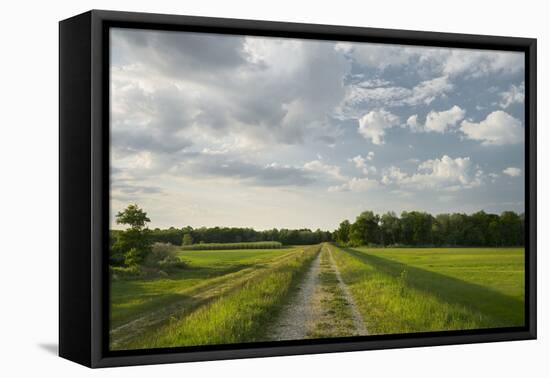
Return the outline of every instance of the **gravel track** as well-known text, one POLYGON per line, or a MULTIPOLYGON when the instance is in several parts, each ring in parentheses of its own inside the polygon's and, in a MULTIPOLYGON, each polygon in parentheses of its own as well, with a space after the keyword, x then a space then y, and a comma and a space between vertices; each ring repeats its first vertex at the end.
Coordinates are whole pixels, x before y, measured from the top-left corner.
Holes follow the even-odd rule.
POLYGON ((312 263, 308 271, 299 286, 297 292, 289 303, 283 309, 281 315, 270 333, 273 340, 298 340, 307 338, 308 329, 308 325, 313 321, 314 313, 312 306, 312 300, 314 292, 318 284, 320 269, 320 259, 321 253, 319 252, 312 263))
MULTIPOLYGON (((320 262, 323 251, 321 250, 315 258, 293 297, 290 301, 283 309, 270 334, 272 340, 299 340, 309 338, 309 327, 315 323, 317 313, 313 299, 315 292, 320 284, 319 280, 319 276, 321 272, 320 262)), ((328 253, 331 268, 334 272, 338 281, 338 285, 350 307, 355 329, 354 335, 367 335, 368 332, 364 324, 363 319, 354 302, 349 289, 342 279, 341 275, 333 258, 330 247, 325 245, 321 248, 326 248, 328 253)))

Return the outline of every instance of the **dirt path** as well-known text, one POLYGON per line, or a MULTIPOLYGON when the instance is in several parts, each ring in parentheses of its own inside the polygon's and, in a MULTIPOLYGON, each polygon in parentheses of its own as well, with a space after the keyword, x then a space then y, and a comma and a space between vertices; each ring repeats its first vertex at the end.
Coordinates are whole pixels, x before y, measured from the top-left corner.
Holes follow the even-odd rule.
POLYGON ((313 311, 312 304, 313 295, 318 284, 320 269, 320 259, 321 253, 318 253, 305 276, 293 298, 282 311, 281 315, 270 333, 273 340, 298 340, 308 338, 308 325, 314 321, 315 312, 313 311))
POLYGON ((322 249, 310 266, 296 292, 283 310, 278 320, 270 332, 272 340, 296 340, 313 338, 351 336, 368 334, 361 315, 355 305, 348 287, 343 281, 328 245, 323 245, 322 249))

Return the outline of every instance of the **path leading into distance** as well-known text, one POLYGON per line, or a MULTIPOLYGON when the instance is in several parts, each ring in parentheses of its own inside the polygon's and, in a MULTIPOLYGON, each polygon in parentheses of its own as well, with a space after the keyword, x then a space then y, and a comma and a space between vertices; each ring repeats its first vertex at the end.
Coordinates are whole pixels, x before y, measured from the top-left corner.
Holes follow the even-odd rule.
MULTIPOLYGON (((331 250, 328 245, 323 245, 320 251, 313 261, 289 302, 283 309, 270 334, 272 340, 297 340, 315 337, 320 337, 314 331, 316 323, 319 321, 319 313, 323 311, 321 300, 321 308, 319 308, 318 292, 322 291, 320 276, 323 272, 321 264, 321 258, 322 254, 328 254, 329 270, 335 275, 337 279, 336 283, 338 291, 342 293, 348 307, 349 307, 354 329, 351 333, 354 335, 368 335, 362 317, 356 307, 347 285, 344 283, 333 258, 331 250)), ((336 322, 341 319, 334 319, 334 329, 337 328, 336 322)), ((337 335, 331 334, 327 334, 328 337, 337 335)), ((326 322, 327 318, 326 316, 322 319, 326 322)), ((333 327, 327 327, 330 331, 333 327)))
POLYGON ((273 340, 298 340, 307 338, 308 330, 308 325, 314 321, 315 314, 312 307, 312 298, 319 281, 320 265, 320 259, 321 253, 319 252, 315 258, 308 271, 302 281, 299 285, 295 294, 290 302, 285 307, 274 328, 273 332, 270 333, 273 340))

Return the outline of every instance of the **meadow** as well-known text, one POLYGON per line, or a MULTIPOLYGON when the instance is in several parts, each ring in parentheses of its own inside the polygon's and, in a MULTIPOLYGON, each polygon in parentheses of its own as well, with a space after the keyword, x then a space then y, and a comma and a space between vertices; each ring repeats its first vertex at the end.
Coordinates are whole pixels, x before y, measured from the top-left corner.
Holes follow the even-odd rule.
POLYGON ((189 269, 165 278, 123 280, 111 282, 111 349, 122 349, 149 348, 163 346, 196 345, 208 343, 228 343, 259 338, 267 316, 275 316, 277 308, 283 301, 291 288, 291 284, 303 270, 319 249, 319 245, 276 249, 205 251, 181 251, 177 256, 189 265, 189 269), (226 327, 229 334, 222 332, 226 327), (220 328, 220 321, 225 325, 220 328), (248 306, 251 311, 245 311, 248 306))
POLYGON ((366 334, 370 335, 521 326, 524 322, 524 248, 340 248, 328 242, 311 246, 248 249, 198 250, 178 249, 177 258, 186 263, 186 268, 160 277, 124 279, 111 281, 111 346, 112 350, 237 343, 277 340, 278 335, 297 335, 291 328, 302 327, 305 331, 300 338, 320 338, 366 334), (297 307, 305 320, 289 317, 297 307), (299 294, 307 285, 313 286, 307 296, 299 294), (285 318, 293 319, 284 324, 280 320, 285 318))
POLYGON ((399 248, 356 248, 342 249, 331 246, 333 255, 344 280, 350 289, 357 305, 364 318, 369 334, 383 334, 522 326, 524 322, 524 248, 399 248))
POLYGON ((203 243, 197 244, 185 245, 180 248, 183 250, 231 250, 254 249, 278 249, 282 248, 282 243, 274 241, 264 241, 260 242, 254 242, 232 243, 203 243))

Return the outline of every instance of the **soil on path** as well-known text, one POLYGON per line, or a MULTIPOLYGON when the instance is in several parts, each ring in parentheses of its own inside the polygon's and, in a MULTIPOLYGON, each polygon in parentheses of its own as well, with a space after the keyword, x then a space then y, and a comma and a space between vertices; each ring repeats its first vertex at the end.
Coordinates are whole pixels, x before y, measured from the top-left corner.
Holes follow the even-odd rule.
POLYGON ((297 340, 310 338, 358 335, 368 335, 367 331, 360 313, 357 309, 347 286, 343 281, 334 260, 329 246, 324 245, 312 263, 289 302, 283 309, 270 334, 272 340, 297 340), (345 310, 337 314, 329 307, 336 299, 344 302, 345 310), (332 280, 326 280, 327 274, 331 275, 336 278, 332 280))
POLYGON ((318 253, 302 281, 299 285, 295 294, 290 302, 283 309, 279 318, 270 334, 273 340, 298 340, 307 338, 308 334, 308 326, 314 319, 314 313, 312 306, 311 300, 318 284, 320 269, 320 259, 321 253, 318 253))

